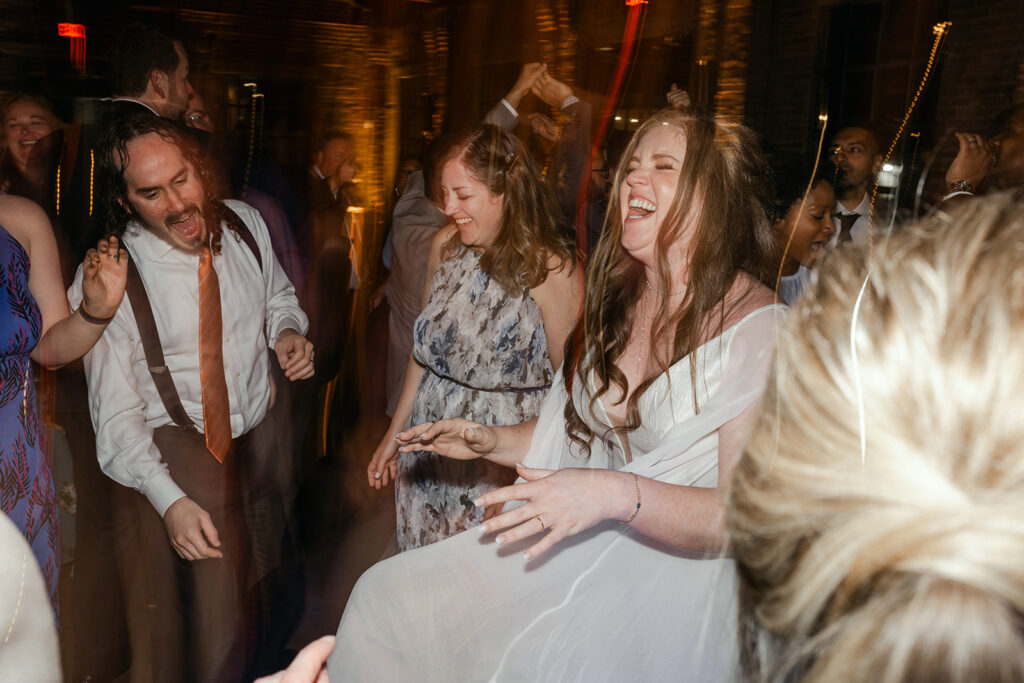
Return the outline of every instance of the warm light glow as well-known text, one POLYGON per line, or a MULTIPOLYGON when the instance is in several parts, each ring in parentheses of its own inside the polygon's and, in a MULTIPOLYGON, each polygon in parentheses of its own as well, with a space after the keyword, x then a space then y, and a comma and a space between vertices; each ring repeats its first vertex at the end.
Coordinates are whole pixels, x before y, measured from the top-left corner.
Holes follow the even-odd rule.
POLYGON ((630 123, 638 123, 640 119, 634 118, 629 119, 630 123))
POLYGON ((358 206, 351 205, 347 208, 347 212, 351 214, 361 214, 365 212, 365 208, 358 206))
POLYGON ((620 116, 615 116, 614 119, 616 121, 621 121, 622 119, 622 117, 620 116))
POLYGON ((58 35, 62 37, 77 38, 86 38, 86 28, 84 25, 71 23, 58 23, 58 35))
POLYGON ((626 6, 628 7, 635 6, 643 4, 647 4, 648 0, 626 0, 626 6))

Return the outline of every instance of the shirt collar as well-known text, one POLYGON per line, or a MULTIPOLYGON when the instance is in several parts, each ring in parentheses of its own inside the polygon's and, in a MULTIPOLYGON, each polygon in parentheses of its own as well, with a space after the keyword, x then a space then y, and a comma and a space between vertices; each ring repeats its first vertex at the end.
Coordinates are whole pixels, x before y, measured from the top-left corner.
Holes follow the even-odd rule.
POLYGON ((837 209, 834 215, 838 216, 846 214, 851 214, 855 213, 862 217, 867 218, 871 207, 871 192, 866 192, 859 204, 851 210, 842 205, 843 204, 837 201, 837 209))
POLYGON ((120 101, 127 101, 135 103, 147 109, 155 115, 160 116, 158 112, 146 103, 136 99, 128 97, 115 97, 111 100, 115 102, 120 101))

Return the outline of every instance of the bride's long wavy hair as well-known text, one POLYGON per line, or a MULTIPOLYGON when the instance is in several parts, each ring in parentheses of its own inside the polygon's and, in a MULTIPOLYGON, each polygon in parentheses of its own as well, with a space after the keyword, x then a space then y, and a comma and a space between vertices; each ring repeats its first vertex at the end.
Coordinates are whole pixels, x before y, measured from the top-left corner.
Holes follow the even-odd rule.
MULTIPOLYGON (((727 315, 725 297, 741 271, 767 284, 771 278, 773 246, 771 228, 765 210, 770 194, 769 172, 755 135, 735 119, 701 113, 666 109, 644 122, 632 137, 616 169, 606 221, 588 272, 584 313, 566 343, 565 381, 569 396, 564 409, 569 439, 588 455, 593 433, 579 414, 582 409, 594 414, 594 403, 615 384, 628 397, 625 430, 640 427, 639 400, 657 377, 721 331, 727 315), (651 332, 651 349, 661 348, 668 334, 672 340, 668 357, 655 353, 660 372, 643 379, 631 396, 625 374, 616 366, 630 338, 645 277, 642 264, 622 247, 622 220, 621 187, 641 138, 663 124, 678 129, 686 144, 675 198, 658 232, 656 246, 659 292, 673 291, 669 247, 685 237, 692 245, 685 277, 685 299, 674 309, 663 300, 651 332), (573 400, 573 383, 589 376, 594 375, 594 392, 584 391, 589 403, 577 407, 573 400)), ((690 370, 696 406, 697 366, 691 356, 690 370)), ((742 305, 742 298, 730 305, 742 305)))

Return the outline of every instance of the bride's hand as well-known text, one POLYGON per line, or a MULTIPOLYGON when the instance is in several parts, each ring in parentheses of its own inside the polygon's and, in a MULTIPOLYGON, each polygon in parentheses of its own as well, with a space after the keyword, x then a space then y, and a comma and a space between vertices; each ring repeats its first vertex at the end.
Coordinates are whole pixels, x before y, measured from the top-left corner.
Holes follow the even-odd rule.
POLYGON ((453 418, 430 423, 423 423, 398 434, 401 452, 424 451, 434 452, 445 457, 461 460, 469 460, 481 458, 492 452, 497 442, 495 433, 492 428, 460 418, 453 418))
POLYGON ((394 479, 397 471, 398 449, 398 443, 390 433, 385 434, 381 442, 375 451, 367 468, 368 483, 373 488, 380 489, 394 479))
POLYGON ((632 478, 610 470, 573 468, 556 470, 538 469, 517 465, 517 472, 526 482, 491 491, 479 497, 475 503, 479 506, 502 504, 512 500, 527 500, 526 504, 495 517, 483 524, 481 531, 487 533, 506 529, 495 538, 499 544, 508 544, 544 532, 544 536, 525 551, 524 556, 529 560, 536 558, 563 539, 583 531, 606 519, 618 517, 625 501, 630 500, 628 486, 632 486, 632 478))

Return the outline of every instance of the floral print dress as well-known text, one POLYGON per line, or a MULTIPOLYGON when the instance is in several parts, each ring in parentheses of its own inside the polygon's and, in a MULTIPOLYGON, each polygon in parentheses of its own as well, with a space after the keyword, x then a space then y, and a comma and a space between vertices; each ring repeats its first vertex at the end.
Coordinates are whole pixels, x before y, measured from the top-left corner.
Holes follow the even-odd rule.
MULTIPOLYGON (((413 352, 417 361, 426 368, 419 384, 409 424, 459 417, 488 425, 518 424, 536 417, 554 375, 547 349, 547 340, 539 308, 527 288, 510 293, 480 269, 478 252, 464 248, 460 254, 442 263, 434 277, 428 302, 414 325, 413 352)), ((399 551, 423 546, 453 535, 481 522, 483 511, 472 503, 482 493, 514 482, 515 471, 484 460, 455 461, 426 452, 400 453, 396 482, 397 536, 399 551)))
POLYGON ((22 245, 0 225, 0 396, 0 508, 23 533, 32 549, 46 583, 52 604, 57 607, 57 586, 60 562, 58 517, 50 465, 45 453, 29 354, 38 342, 41 332, 41 314, 28 288, 29 258, 22 245))

